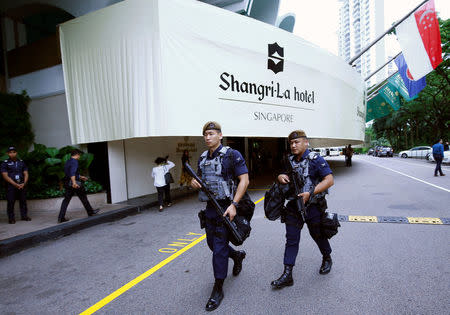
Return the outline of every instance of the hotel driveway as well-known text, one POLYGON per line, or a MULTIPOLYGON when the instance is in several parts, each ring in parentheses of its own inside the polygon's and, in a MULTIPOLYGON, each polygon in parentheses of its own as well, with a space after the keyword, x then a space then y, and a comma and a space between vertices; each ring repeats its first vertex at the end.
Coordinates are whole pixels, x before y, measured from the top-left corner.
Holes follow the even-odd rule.
MULTIPOLYGON (((96 311, 101 314, 202 314, 213 283, 211 255, 197 220, 197 212, 203 206, 192 197, 181 200, 161 213, 154 209, 115 222, 99 225, 57 240, 50 241, 0 260, 0 314, 71 314, 96 311)), ((229 276, 224 284, 225 297, 216 314, 447 314, 450 285, 450 246, 450 224, 368 223, 343 221, 339 234, 331 240, 334 264, 330 275, 319 275, 321 256, 307 231, 303 231, 299 254, 294 271, 294 286, 273 292, 268 284, 282 273, 282 261, 284 246, 284 225, 264 219, 263 201, 259 201, 252 221, 253 231, 251 236, 242 247, 247 253, 242 273, 237 277, 229 276)), ((345 168, 343 157, 329 158, 335 177, 335 183, 328 198, 329 210, 345 216, 423 218, 450 218, 450 168, 444 165, 445 177, 433 177, 434 164, 423 161, 355 156, 352 168, 345 168)), ((254 201, 259 200, 264 194, 265 183, 250 191, 254 201)))

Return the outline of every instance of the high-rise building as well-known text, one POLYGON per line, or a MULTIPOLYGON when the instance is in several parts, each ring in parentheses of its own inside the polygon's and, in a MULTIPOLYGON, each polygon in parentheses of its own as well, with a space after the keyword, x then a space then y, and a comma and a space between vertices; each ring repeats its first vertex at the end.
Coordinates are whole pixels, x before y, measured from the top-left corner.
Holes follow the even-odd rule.
MULTIPOLYGON (((339 14, 339 27, 338 50, 339 56, 348 61, 354 56, 361 52, 364 48, 378 36, 384 32, 384 0, 338 0, 342 3, 339 14)), ((385 56, 385 48, 384 41, 380 41, 357 60, 353 64, 361 75, 365 77, 374 71, 386 61, 385 56)), ((386 70, 384 69, 367 81, 367 86, 371 86, 386 78, 386 70)))

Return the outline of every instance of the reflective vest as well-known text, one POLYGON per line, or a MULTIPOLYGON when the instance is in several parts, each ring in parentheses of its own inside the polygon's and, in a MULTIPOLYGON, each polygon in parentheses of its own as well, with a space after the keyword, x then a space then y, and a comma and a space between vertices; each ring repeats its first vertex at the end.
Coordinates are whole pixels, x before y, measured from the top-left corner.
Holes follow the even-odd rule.
MULTIPOLYGON (((218 200, 232 199, 234 195, 234 191, 235 187, 233 180, 225 180, 222 174, 222 161, 230 147, 223 146, 219 152, 219 155, 212 159, 207 159, 208 151, 203 152, 201 156, 201 160, 199 164, 199 167, 201 171, 202 180, 210 191, 214 194, 215 198, 218 200)), ((205 202, 209 200, 204 192, 200 191, 199 194, 199 200, 205 202)))

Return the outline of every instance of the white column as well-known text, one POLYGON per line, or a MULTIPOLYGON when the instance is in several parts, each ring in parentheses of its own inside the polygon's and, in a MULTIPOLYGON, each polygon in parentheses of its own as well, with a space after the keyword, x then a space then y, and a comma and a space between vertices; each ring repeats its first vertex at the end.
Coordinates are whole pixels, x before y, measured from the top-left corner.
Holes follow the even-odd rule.
POLYGON ((127 188, 126 173, 126 168, 124 146, 124 140, 120 140, 116 141, 108 141, 108 150, 109 172, 111 191, 111 203, 115 203, 127 200, 128 198, 127 188))

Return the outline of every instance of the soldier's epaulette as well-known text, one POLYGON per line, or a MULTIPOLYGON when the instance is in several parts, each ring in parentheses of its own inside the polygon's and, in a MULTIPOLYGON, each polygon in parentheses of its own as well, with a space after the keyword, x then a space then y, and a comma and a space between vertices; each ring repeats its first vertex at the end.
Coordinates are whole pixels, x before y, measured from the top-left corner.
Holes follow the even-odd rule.
POLYGON ((310 152, 308 156, 309 159, 312 160, 317 159, 319 155, 318 154, 317 152, 310 152))

